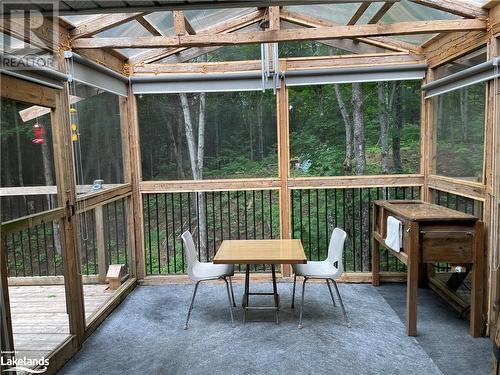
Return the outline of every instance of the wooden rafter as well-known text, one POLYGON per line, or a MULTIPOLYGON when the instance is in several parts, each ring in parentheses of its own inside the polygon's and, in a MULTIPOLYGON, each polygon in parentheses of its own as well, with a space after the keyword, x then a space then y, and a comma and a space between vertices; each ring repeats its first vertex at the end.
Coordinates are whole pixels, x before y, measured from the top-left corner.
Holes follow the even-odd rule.
POLYGON ((488 17, 488 12, 481 8, 475 5, 470 1, 444 0, 411 0, 412 2, 426 6, 431 8, 440 10, 463 17, 467 18, 488 17))
POLYGON ((155 36, 159 36, 163 35, 158 28, 157 28, 142 15, 136 18, 136 20, 149 32, 153 35, 155 36))
MULTIPOLYGON (((356 42, 360 42, 393 51, 420 53, 422 52, 420 48, 411 44, 384 37, 373 37, 369 38, 353 38, 356 42)), ((285 11, 281 11, 281 17, 282 19, 294 24, 307 27, 330 27, 337 26, 337 24, 312 17, 293 12, 285 11)))
POLYGON ((174 28, 176 36, 177 35, 184 35, 188 34, 190 35, 194 35, 197 33, 196 32, 189 22, 185 16, 183 11, 173 11, 174 28))
MULTIPOLYGON (((198 35, 210 34, 227 33, 239 30, 262 20, 265 11, 263 9, 259 9, 248 14, 212 25, 206 28, 198 30, 198 35)), ((172 55, 186 52, 186 48, 163 48, 163 49, 147 51, 137 56, 132 57, 129 61, 133 64, 150 63, 155 62, 172 55)), ((192 58, 197 56, 193 56, 192 58)))
POLYGON ((370 5, 371 3, 368 1, 364 1, 358 8, 352 17, 348 22, 347 25, 354 25, 361 17, 365 12, 370 5))
POLYGON ((468 19, 466 20, 446 20, 401 22, 390 24, 355 25, 313 28, 298 30, 274 30, 255 32, 228 33, 224 34, 191 35, 145 37, 95 38, 83 38, 73 41, 73 48, 148 48, 179 47, 249 44, 258 43, 269 43, 302 40, 315 40, 368 37, 373 36, 428 34, 443 32, 486 30, 486 21, 478 19, 468 19))
POLYGON ((395 3, 395 2, 390 1, 392 2, 386 2, 375 14, 368 22, 368 24, 374 24, 378 23, 381 19, 387 12, 395 3))
POLYGON ((103 31, 107 30, 125 23, 145 14, 146 13, 125 13, 123 14, 104 14, 94 17, 80 25, 71 30, 70 34, 72 39, 75 39, 85 37, 96 34, 103 31))

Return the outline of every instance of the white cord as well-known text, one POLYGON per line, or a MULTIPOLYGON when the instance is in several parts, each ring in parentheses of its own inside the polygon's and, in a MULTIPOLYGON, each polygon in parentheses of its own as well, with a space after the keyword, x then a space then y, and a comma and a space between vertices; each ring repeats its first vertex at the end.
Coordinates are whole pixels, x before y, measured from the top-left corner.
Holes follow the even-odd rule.
MULTIPOLYGON (((76 142, 76 149, 75 146, 75 141, 71 140, 72 147, 75 158, 76 170, 76 178, 77 186, 79 185, 83 186, 84 182, 83 173, 83 167, 81 145, 80 139, 79 122, 78 109, 76 103, 73 107, 71 103, 71 94, 75 97, 77 96, 76 89, 76 84, 74 78, 74 62, 72 54, 71 57, 66 59, 66 64, 67 70, 73 78, 69 84, 68 97, 68 101, 70 108, 75 108, 75 112, 70 112, 70 125, 76 124, 77 127, 76 132, 78 138, 76 142)), ((80 202, 77 202, 77 208, 83 209, 82 215, 84 220, 80 220, 80 224, 81 228, 80 233, 81 238, 84 242, 88 240, 88 223, 85 199, 80 202)))

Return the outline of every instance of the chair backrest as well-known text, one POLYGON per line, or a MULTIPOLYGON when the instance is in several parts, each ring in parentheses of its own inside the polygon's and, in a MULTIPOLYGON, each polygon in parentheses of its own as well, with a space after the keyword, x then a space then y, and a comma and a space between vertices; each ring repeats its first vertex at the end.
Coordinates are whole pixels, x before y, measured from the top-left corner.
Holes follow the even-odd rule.
POLYGON ((188 275, 191 279, 193 275, 192 273, 195 264, 199 262, 194 242, 191 234, 189 231, 185 231, 181 236, 184 243, 186 257, 188 269, 188 275))
POLYGON ((343 230, 339 228, 335 228, 332 233, 329 244, 327 261, 333 263, 338 262, 337 268, 343 272, 343 263, 342 258, 343 252, 346 236, 347 238, 347 233, 343 230))

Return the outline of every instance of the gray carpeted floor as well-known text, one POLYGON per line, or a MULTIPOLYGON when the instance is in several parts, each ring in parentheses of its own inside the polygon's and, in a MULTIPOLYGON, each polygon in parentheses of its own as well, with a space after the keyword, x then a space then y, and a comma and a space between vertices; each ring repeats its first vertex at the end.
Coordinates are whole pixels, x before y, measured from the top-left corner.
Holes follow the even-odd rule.
MULTIPOLYGON (((461 321, 429 291, 419 292, 419 339, 406 336, 404 325, 404 285, 387 285, 377 289, 367 284, 340 284, 339 288, 353 323, 352 328, 347 328, 340 307, 333 308, 326 284, 312 284, 307 286, 303 329, 297 329, 298 311, 290 310, 291 284, 281 282, 278 286, 281 299, 280 325, 274 324, 272 312, 250 312, 249 319, 261 321, 241 324, 242 310, 238 307, 235 312, 236 328, 230 328, 226 291, 223 284, 201 284, 188 330, 182 329, 193 285, 139 286, 96 331, 84 344, 82 349, 63 369, 59 374, 260 374, 439 374, 470 373, 479 374, 488 372, 490 347, 488 339, 473 339, 468 335, 466 322, 461 321)), ((242 285, 234 285, 237 302, 241 301, 242 285)), ((271 284, 252 284, 254 290, 267 290, 271 284)))

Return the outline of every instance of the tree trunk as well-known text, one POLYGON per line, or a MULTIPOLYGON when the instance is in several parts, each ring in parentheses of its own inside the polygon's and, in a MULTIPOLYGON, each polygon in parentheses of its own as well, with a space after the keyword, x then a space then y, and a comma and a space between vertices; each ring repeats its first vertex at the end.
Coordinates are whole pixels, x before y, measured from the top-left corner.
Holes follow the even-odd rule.
POLYGON ((395 93, 392 112, 394 113, 394 122, 392 138, 392 149, 394 168, 395 173, 401 173, 402 171, 401 153, 400 148, 402 125, 402 115, 401 88, 401 84, 397 82, 394 82, 395 88, 395 93))
MULTIPOLYGON (((204 150, 205 107, 205 93, 200 94, 199 99, 200 108, 198 130, 198 147, 196 144, 194 137, 188 98, 186 94, 181 93, 179 95, 184 116, 184 121, 185 131, 189 154, 193 179, 198 180, 202 179, 203 158, 204 150)), ((208 255, 206 243, 207 241, 207 233, 206 218, 204 194, 202 193, 197 193, 197 198, 195 204, 195 212, 199 213, 198 219, 199 241, 200 252, 208 259, 208 255)))
POLYGON ((263 118, 262 107, 263 95, 259 93, 258 93, 256 113, 257 136, 257 156, 258 160, 262 160, 264 156, 264 155, 263 148, 264 150, 263 141, 263 118))
POLYGON ((463 141, 464 143, 468 143, 468 116, 468 88, 466 87, 459 90, 460 96, 460 108, 462 127, 463 141))
POLYGON ((379 111, 380 133, 381 155, 381 169, 383 174, 389 174, 388 159, 388 124, 387 101, 387 82, 377 82, 378 96, 378 107, 379 111))
POLYGON ((197 164, 197 149, 194 138, 193 128, 187 95, 184 93, 179 94, 179 95, 184 116, 184 121, 185 133, 188 146, 192 176, 194 180, 199 180, 197 164))
POLYGON ((198 132, 198 136, 197 159, 197 166, 199 180, 203 178, 204 154, 205 125, 206 99, 206 93, 200 93, 199 98, 199 111, 198 132))
POLYGON ((18 116, 17 105, 15 102, 12 107, 13 112, 14 124, 16 131, 16 151, 18 171, 18 186, 23 187, 24 185, 23 171, 22 154, 22 149, 20 137, 20 130, 18 116))
POLYGON ((356 163, 356 175, 363 175, 365 172, 366 161, 365 154, 365 138, 364 134, 363 111, 363 104, 362 87, 360 83, 352 83, 352 97, 353 119, 354 148, 354 152, 356 163))
MULTIPOLYGON (((52 166, 48 144, 46 142, 42 144, 42 157, 44 172, 45 186, 54 186, 55 184, 52 175, 52 166)), ((54 241, 55 250, 57 254, 62 255, 61 247, 60 230, 59 225, 57 221, 53 221, 52 226, 54 241)), ((57 195, 47 195, 47 201, 48 209, 52 209, 57 207, 57 195)))
POLYGON ((345 128, 346 143, 345 158, 343 165, 346 174, 352 174, 353 144, 353 132, 351 118, 344 101, 339 84, 335 84, 334 86, 337 99, 339 106, 340 111, 344 122, 345 128))
POLYGON ((182 161, 180 156, 179 153, 175 136, 172 125, 171 120, 167 119, 166 122, 168 132, 170 137, 171 147, 171 148, 176 165, 176 171, 177 179, 181 179, 181 180, 185 179, 185 177, 182 165, 182 161))

